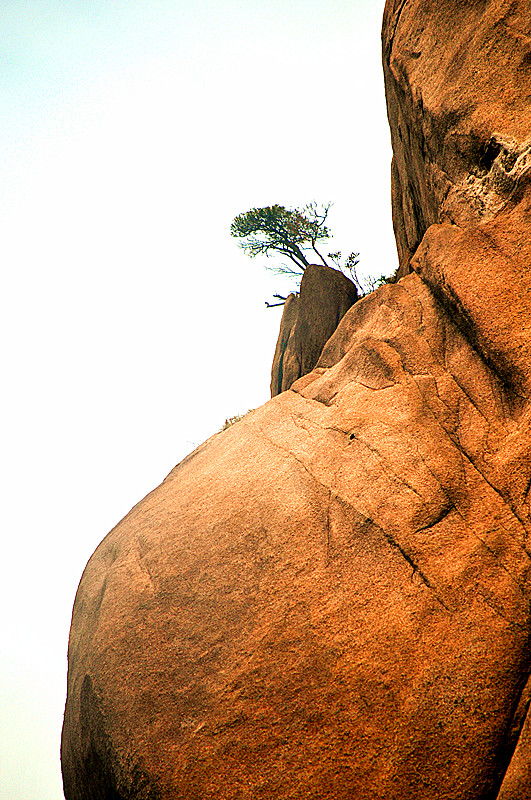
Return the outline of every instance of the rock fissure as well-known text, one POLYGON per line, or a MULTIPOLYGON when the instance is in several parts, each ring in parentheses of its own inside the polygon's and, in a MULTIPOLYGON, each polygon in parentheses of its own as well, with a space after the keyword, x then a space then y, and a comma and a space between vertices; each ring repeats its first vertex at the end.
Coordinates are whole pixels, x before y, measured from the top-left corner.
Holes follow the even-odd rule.
POLYGON ((520 623, 510 619, 507 616, 500 608, 500 604, 494 601, 482 588, 478 588, 477 596, 492 610, 492 612, 505 621, 509 627, 524 631, 528 629, 520 623))
MULTIPOLYGON (((459 428, 462 424, 459 419, 455 411, 440 393, 436 380, 434 380, 434 387, 437 398, 449 413, 449 420, 442 421, 431 407, 429 401, 426 402, 426 409, 436 425, 440 428, 449 439, 454 446, 465 451, 468 449, 464 447, 462 440, 463 437, 459 435, 459 428), (448 427, 450 420, 453 425, 450 431, 448 427)), ((489 437, 492 432, 492 422, 485 414, 480 414, 485 420, 488 426, 487 430, 483 433, 482 452, 482 456, 488 455, 493 456, 495 452, 492 445, 489 445, 489 437)), ((448 376, 455 381, 456 386, 460 387, 452 374, 448 376)), ((480 413, 476 405, 472 404, 474 409, 480 413)), ((501 433, 496 436, 497 439, 502 438, 501 433)), ((472 460, 471 454, 467 453, 470 460, 472 460)), ((502 422, 507 422, 504 415, 502 422)), ((422 396, 422 390, 419 386, 419 391, 422 396)), ((499 407, 499 403, 495 404, 499 407)))
POLYGON ((484 419, 489 429, 491 425, 491 422, 474 400, 468 391, 462 384, 459 379, 457 375, 451 374, 453 379, 466 399, 470 404, 471 407, 484 419))
POLYGON ((500 490, 497 489, 494 485, 471 459, 465 454, 465 456, 473 467, 483 479, 490 488, 501 500, 503 504, 510 511, 512 515, 518 522, 521 528, 522 537, 522 541, 518 540, 514 534, 509 534, 519 545, 524 552, 531 556, 526 547, 527 538, 528 536, 526 524, 511 501, 506 499, 500 490))
POLYGON ((390 27, 391 29, 384 47, 384 56, 389 66, 390 62, 395 34, 399 23, 402 12, 408 0, 400 0, 400 4, 398 9, 394 11, 394 18, 390 27))
POLYGON ((393 536, 390 532, 386 531, 379 526, 377 526, 385 538, 392 547, 399 551, 405 561, 413 570, 413 574, 418 574, 424 585, 432 592, 434 597, 447 612, 452 613, 450 609, 439 595, 430 581, 415 560, 393 536))
MULTIPOLYGON (((491 480, 487 478, 485 474, 474 461, 471 455, 470 455, 460 448, 459 453, 462 460, 468 462, 473 469, 485 482, 491 490, 495 493, 510 512, 514 519, 518 522, 521 529, 522 538, 520 540, 514 533, 509 532, 510 536, 527 555, 531 558, 531 554, 526 547, 527 537, 527 527, 524 520, 519 514, 513 503, 505 498, 500 490, 495 487, 491 480)), ((443 426, 440 426, 445 435, 449 438, 451 442, 455 445, 453 438, 443 426)))
POLYGON ((140 534, 137 534, 136 538, 138 547, 138 563, 141 569, 147 576, 151 586, 152 590, 155 591, 155 580, 153 571, 150 566, 148 558, 146 554, 146 549, 141 540, 140 534))
POLYGON ((83 573, 72 616, 67 699, 62 740, 65 800, 256 800, 380 800, 391 797, 412 800, 527 800, 531 795, 531 555, 527 546, 531 484, 530 394, 531 390, 531 21, 527 0, 387 0, 384 13, 382 55, 392 146, 392 210, 399 259, 398 280, 361 299, 347 278, 319 264, 306 267, 298 297, 286 301, 271 375, 273 400, 196 449, 104 539, 83 573))
POLYGON ((294 460, 301 465, 304 470, 317 485, 328 492, 330 491, 330 487, 319 480, 311 471, 301 458, 295 454, 292 450, 270 438, 261 428, 260 431, 260 435, 274 447, 278 448, 286 453, 294 460))
MULTIPOLYGON (((499 555, 493 548, 488 545, 484 538, 478 535, 472 527, 466 521, 464 517, 460 514, 464 522, 471 531, 472 535, 481 543, 492 556, 499 567, 507 573, 511 580, 517 587, 528 603, 531 601, 531 594, 526 589, 525 584, 514 575, 503 562, 502 558, 499 555)), ((484 532, 486 537, 489 533, 499 533, 495 530, 489 531, 484 532)), ((531 620, 531 606, 530 604, 529 609, 531 620)))
POLYGON ((358 431, 355 433, 351 433, 350 438, 357 441, 370 452, 375 456, 382 468, 382 470, 388 477, 392 478, 404 486, 421 500, 424 500, 421 494, 401 475, 390 466, 388 462, 376 448, 360 436, 358 431))
POLYGON ((437 515, 435 519, 428 524, 422 526, 416 529, 416 533, 430 530, 436 526, 440 523, 454 510, 455 510, 455 506, 453 502, 450 502, 447 506, 443 507, 437 515))
POLYGON ((447 313, 452 321, 456 325, 478 357, 486 364, 488 370, 492 372, 506 393, 526 403, 529 398, 523 392, 521 388, 523 382, 522 377, 517 368, 511 373, 502 364, 497 363, 493 355, 488 353, 481 345, 477 328, 471 318, 468 310, 460 299, 453 286, 442 276, 438 283, 426 278, 419 266, 418 271, 419 276, 428 286, 447 313))
POLYGON ((387 386, 383 386, 379 387, 368 385, 370 384, 364 383, 358 376, 353 382, 372 392, 383 392, 393 388, 394 384, 387 386))
POLYGON ((331 534, 331 511, 332 493, 330 489, 329 489, 327 505, 326 530, 326 540, 327 544, 326 548, 327 556, 327 560, 330 561, 331 534))
POLYGON ((302 393, 302 391, 295 387, 291 386, 289 390, 298 395, 303 396, 305 400, 311 401, 328 408, 334 405, 334 400, 339 392, 333 393, 326 401, 322 398, 318 397, 308 397, 302 393))
POLYGON ((518 755, 520 737, 524 731, 524 727, 529 720, 529 710, 531 702, 531 689, 530 685, 531 675, 531 660, 522 687, 516 698, 504 738, 504 744, 501 767, 497 784, 496 800, 520 800, 520 796, 515 791, 514 783, 515 773, 518 768, 513 761, 513 756, 518 755))

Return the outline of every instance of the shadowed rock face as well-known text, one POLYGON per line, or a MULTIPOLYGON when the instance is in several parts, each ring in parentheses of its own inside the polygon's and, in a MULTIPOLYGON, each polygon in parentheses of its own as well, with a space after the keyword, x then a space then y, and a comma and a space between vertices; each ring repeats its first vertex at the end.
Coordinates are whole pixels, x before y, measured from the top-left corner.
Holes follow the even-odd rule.
POLYGON ((402 273, 406 273, 409 262, 430 224, 451 223, 466 228, 474 227, 495 216, 508 204, 515 202, 528 182, 531 163, 531 14, 526 0, 388 0, 385 10, 383 32, 384 71, 393 149, 393 216, 402 273))
POLYGON ((271 395, 274 396, 290 388, 294 381, 310 372, 316 365, 324 346, 337 327, 346 312, 358 298, 357 286, 338 270, 321 265, 309 265, 305 270, 301 283, 299 296, 292 294, 288 296, 284 309, 272 367, 271 388, 271 395))
POLYGON ((274 800, 522 800, 531 797, 531 731, 527 711, 531 695, 529 497, 531 483, 530 340, 530 200, 523 158, 531 83, 527 67, 529 14, 524 2, 414 2, 387 2, 384 21, 384 64, 394 148, 394 217, 404 273, 415 271, 359 301, 345 314, 314 369, 290 388, 193 452, 105 538, 85 568, 73 611, 62 756, 66 800, 274 800), (517 172, 511 189, 496 177, 498 168, 517 172), (521 153, 503 163, 501 138, 521 153), (473 153, 483 153, 479 173, 473 153))

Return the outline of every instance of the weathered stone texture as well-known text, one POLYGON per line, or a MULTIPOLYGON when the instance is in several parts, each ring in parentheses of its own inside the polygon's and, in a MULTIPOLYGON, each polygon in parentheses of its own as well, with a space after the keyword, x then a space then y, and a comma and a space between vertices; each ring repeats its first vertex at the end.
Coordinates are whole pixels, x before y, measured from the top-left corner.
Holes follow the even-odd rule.
POLYGON ((511 732, 515 707, 529 671, 528 492, 530 478, 528 415, 517 397, 492 372, 416 275, 361 300, 345 317, 313 373, 194 452, 106 538, 89 562, 79 589, 72 622, 69 689, 63 753, 67 799, 85 797, 95 765, 106 797, 219 798, 484 798, 499 784, 519 730, 511 732))
POLYGON ((343 316, 358 298, 357 289, 353 282, 337 270, 321 265, 309 265, 305 270, 301 283, 299 295, 290 294, 286 301, 272 367, 271 386, 272 397, 290 388, 294 381, 310 372, 315 366, 327 341, 336 329, 343 316))
POLYGON ((383 38, 385 82, 393 148, 393 214, 402 274, 407 273, 409 261, 430 225, 447 222, 467 228, 491 217, 513 200, 528 180, 531 163, 531 14, 527 0, 388 0, 384 15, 383 38))
MULTIPOLYGON (((193 452, 105 538, 86 567, 73 610, 62 756, 66 800, 528 800, 531 796, 530 496, 531 486, 531 213, 527 161, 531 107, 531 14, 521 0, 387 0, 384 22, 384 62, 394 153, 393 214, 404 278, 365 297, 347 311, 312 369, 281 394, 193 452)), ((284 311, 291 318, 279 340, 287 346, 300 299, 284 311)))

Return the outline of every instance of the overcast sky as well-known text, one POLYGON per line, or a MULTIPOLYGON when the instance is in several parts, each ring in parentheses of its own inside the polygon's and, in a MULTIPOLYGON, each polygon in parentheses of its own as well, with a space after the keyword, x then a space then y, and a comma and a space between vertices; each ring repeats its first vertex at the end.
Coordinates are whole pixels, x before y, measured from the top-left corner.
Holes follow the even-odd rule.
POLYGON ((4 491, 0 658, 0 800, 61 800, 59 744, 66 685, 66 651, 71 608, 84 565, 104 535, 190 451, 231 417, 266 402, 281 309, 265 310, 264 301, 287 286, 263 269, 266 259, 249 260, 228 233, 232 217, 252 207, 275 204, 298 207, 312 200, 335 203, 328 219, 336 237, 329 250, 360 251, 362 272, 388 275, 397 267, 390 213, 390 149, 380 62, 381 0, 4 0, 0 17, 3 68, 1 72, 0 253, 2 268, 2 487, 4 491))

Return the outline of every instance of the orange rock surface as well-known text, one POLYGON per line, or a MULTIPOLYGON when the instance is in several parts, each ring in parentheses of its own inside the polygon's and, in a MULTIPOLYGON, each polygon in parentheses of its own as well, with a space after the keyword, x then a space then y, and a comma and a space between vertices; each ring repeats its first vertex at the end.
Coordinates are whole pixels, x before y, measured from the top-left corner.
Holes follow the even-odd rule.
POLYGON ((285 305, 272 366, 271 387, 271 395, 274 396, 290 388, 296 379, 310 372, 316 365, 324 346, 337 327, 346 312, 359 297, 355 284, 338 270, 322 265, 309 265, 305 270, 301 283, 299 295, 289 294, 285 305))
POLYGON ((384 17, 384 66, 394 151, 393 211, 403 279, 361 299, 346 313, 311 372, 238 423, 207 441, 185 460, 108 535, 90 559, 80 583, 72 619, 62 757, 66 800, 526 800, 531 797, 531 730, 527 712, 531 696, 529 495, 531 484, 530 340, 530 206, 527 165, 531 87, 531 15, 524 1, 388 0, 384 17))
POLYGON ((402 275, 430 225, 444 223, 472 228, 496 215, 508 204, 517 203, 523 188, 527 186, 531 164, 531 13, 525 0, 388 0, 384 12, 383 37, 384 72, 393 150, 393 215, 402 275))

